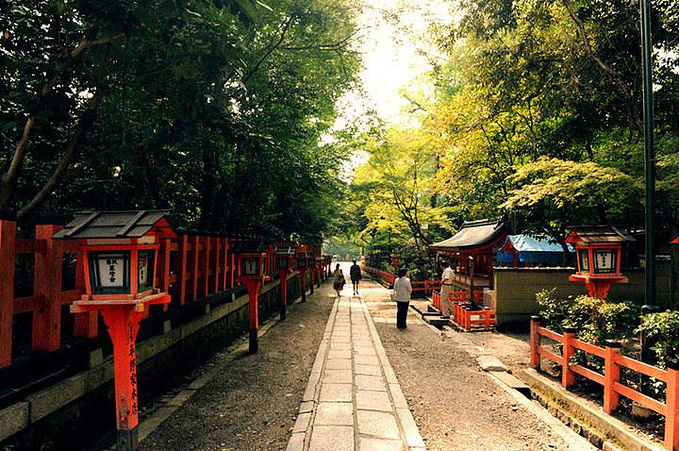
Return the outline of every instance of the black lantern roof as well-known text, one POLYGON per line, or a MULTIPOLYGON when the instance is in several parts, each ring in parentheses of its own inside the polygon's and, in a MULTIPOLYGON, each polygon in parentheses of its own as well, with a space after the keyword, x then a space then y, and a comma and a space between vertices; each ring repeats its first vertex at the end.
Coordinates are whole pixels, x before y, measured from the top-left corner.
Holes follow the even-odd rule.
POLYGON ((100 239, 123 238, 141 238, 154 229, 167 239, 176 236, 165 216, 169 214, 169 210, 140 210, 138 211, 110 211, 78 212, 73 220, 67 224, 63 230, 55 234, 53 238, 74 239, 100 239))
POLYGON ((268 249, 268 245, 260 241, 234 241, 232 252, 238 254, 261 254, 266 253, 268 249))
POLYGON ((631 242, 635 241, 633 237, 625 234, 616 228, 611 226, 585 226, 572 228, 566 240, 567 243, 590 244, 599 244, 616 243, 631 242))

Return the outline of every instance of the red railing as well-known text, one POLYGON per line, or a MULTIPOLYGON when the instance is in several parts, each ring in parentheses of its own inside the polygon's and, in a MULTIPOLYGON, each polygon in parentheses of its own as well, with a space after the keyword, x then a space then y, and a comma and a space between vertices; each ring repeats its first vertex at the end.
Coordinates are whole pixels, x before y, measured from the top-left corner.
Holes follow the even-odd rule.
MULTIPOLYGON (((417 292, 421 292, 425 295, 431 294, 435 288, 440 287, 440 281, 428 280, 422 281, 411 281, 411 285, 414 293, 417 292)), ((361 265, 362 271, 377 277, 386 282, 392 285, 397 277, 396 274, 375 268, 361 265)))
MULTIPOLYGON (((482 310, 472 310, 472 306, 469 300, 469 291, 458 291, 449 293, 449 302, 453 304, 453 315, 452 320, 465 331, 470 331, 474 329, 490 330, 496 326, 496 311, 485 308, 482 310)), ((435 290, 432 294, 432 305, 441 312, 442 308, 440 292, 435 290)), ((475 303, 480 304, 483 299, 483 290, 474 290, 474 295, 475 303)))
POLYGON ((378 277, 392 286, 396 278, 395 274, 376 268, 361 265, 362 271, 372 275, 378 277))
POLYGON ((668 365, 666 371, 620 354, 620 343, 615 341, 607 341, 603 348, 575 339, 575 329, 565 329, 562 335, 541 326, 540 317, 532 317, 531 322, 530 349, 530 359, 532 367, 539 369, 542 357, 551 360, 562 368, 561 385, 566 388, 574 383, 574 375, 577 374, 603 386, 604 390, 603 401, 603 410, 609 414, 617 408, 621 395, 665 417, 665 436, 664 441, 665 449, 679 451, 679 365, 668 365), (664 403, 642 393, 622 383, 620 377, 621 367, 627 368, 643 375, 654 378, 666 384, 666 394, 664 403), (577 350, 604 360, 604 370, 603 374, 571 361, 577 350), (542 336, 562 344, 562 350, 560 355, 541 346, 542 336))
MULTIPOLYGON (((56 225, 36 225, 34 239, 15 238, 16 226, 14 221, 0 220, 0 368, 10 366, 12 356, 13 317, 25 313, 32 313, 31 351, 55 351, 61 347, 61 318, 62 306, 69 304, 84 293, 84 284, 82 266, 78 243, 51 239, 52 235, 64 227, 56 225), (19 297, 14 297, 15 260, 16 255, 33 255, 33 281, 32 294, 19 297), (75 289, 62 290, 64 254, 73 253, 76 259, 75 277, 75 289)), ((74 315, 74 336, 91 338, 97 335, 97 315, 90 313, 74 315)))
POLYGON ((440 287, 440 282, 431 280, 425 280, 423 281, 411 281, 411 285, 414 292, 422 292, 425 296, 433 293, 433 289, 440 287))
POLYGON ((453 317, 453 321, 459 325, 464 331, 470 331, 475 329, 484 330, 490 330, 496 326, 496 316, 495 311, 485 308, 482 310, 472 310, 469 305, 454 303, 453 317))

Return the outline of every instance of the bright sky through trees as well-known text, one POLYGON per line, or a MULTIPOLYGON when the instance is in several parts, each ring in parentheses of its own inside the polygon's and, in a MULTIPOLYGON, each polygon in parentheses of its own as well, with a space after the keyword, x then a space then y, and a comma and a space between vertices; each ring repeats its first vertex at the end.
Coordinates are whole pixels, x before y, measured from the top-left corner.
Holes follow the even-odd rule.
POLYGON ((374 107, 381 119, 391 123, 400 123, 410 121, 403 113, 410 106, 403 94, 403 90, 427 89, 427 83, 422 78, 431 68, 428 58, 436 58, 440 56, 430 41, 428 30, 430 26, 438 24, 448 24, 453 21, 454 3, 450 1, 421 0, 416 2, 403 0, 365 0, 363 9, 359 19, 359 26, 364 29, 364 38, 360 46, 365 67, 362 76, 365 90, 369 96, 368 105, 374 107))

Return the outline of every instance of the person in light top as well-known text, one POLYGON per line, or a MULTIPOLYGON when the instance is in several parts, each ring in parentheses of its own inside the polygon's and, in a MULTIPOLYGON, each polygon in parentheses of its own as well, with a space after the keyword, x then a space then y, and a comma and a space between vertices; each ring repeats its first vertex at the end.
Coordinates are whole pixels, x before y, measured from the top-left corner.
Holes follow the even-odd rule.
POLYGON ((441 293, 441 312, 442 316, 450 316, 452 312, 452 305, 449 299, 449 296, 452 291, 453 285, 453 281, 454 273, 447 261, 441 263, 442 270, 441 283, 440 295, 441 293))
POLYGON ((407 327, 406 322, 410 298, 412 291, 412 287, 405 268, 400 268, 397 273, 399 277, 395 280, 393 288, 394 292, 394 299, 397 304, 397 328, 401 330, 405 329, 407 327))

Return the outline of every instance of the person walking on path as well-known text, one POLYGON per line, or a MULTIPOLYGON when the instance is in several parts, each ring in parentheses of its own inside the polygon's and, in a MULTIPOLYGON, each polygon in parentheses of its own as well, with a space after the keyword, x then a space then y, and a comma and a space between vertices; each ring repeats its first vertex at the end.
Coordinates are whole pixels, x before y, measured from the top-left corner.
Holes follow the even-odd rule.
POLYGON ((397 328, 402 330, 407 327, 406 322, 409 303, 412 291, 412 287, 405 268, 400 268, 397 273, 398 277, 394 283, 393 290, 394 288, 394 299, 397 304, 397 328))
POLYGON ((447 261, 443 261, 441 265, 442 268, 441 285, 440 293, 441 297, 441 312, 442 316, 450 316, 452 312, 452 308, 449 297, 452 290, 454 273, 447 261))
POLYGON ((340 293, 343 289, 344 285, 346 282, 344 275, 340 267, 340 263, 337 263, 335 271, 333 273, 333 286, 339 298, 340 293))
POLYGON ((353 295, 357 295, 359 294, 358 290, 359 282, 362 278, 361 270, 359 265, 357 263, 355 258, 352 263, 354 264, 350 268, 350 277, 352 282, 353 290, 353 295))

